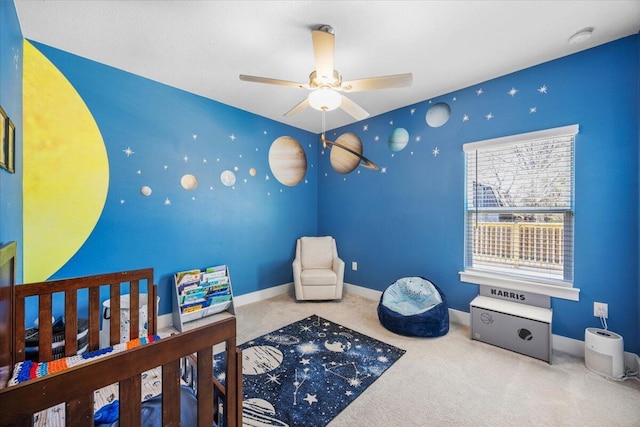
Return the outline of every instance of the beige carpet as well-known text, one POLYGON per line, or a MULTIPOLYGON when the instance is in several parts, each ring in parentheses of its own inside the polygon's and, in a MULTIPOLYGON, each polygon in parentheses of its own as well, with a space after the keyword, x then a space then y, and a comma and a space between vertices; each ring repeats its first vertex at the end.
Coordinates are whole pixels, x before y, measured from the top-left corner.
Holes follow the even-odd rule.
POLYGON ((296 302, 293 296, 285 294, 257 303, 236 307, 239 344, 315 313, 357 331, 406 350, 405 354, 369 388, 330 423, 328 427, 394 426, 640 426, 640 382, 636 380, 621 382, 608 380, 588 370, 581 359, 555 351, 552 364, 469 339, 469 327, 452 324, 448 335, 438 338, 410 338, 397 335, 383 328, 377 318, 377 301, 350 294, 336 302, 296 302))

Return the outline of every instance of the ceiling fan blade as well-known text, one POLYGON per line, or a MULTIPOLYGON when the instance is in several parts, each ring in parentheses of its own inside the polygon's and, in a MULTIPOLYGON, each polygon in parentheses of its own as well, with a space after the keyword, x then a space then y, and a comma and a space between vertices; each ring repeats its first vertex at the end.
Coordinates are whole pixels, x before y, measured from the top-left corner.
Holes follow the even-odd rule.
POLYGON ((369 117, 369 113, 354 102, 348 98, 341 94, 341 101, 340 108, 349 114, 357 120, 362 120, 369 117))
POLYGON ((295 115, 299 113, 310 106, 309 105, 308 97, 305 97, 303 100, 286 113, 283 115, 286 117, 290 117, 295 115))
POLYGON ((320 81, 333 81, 335 41, 335 36, 330 32, 330 27, 324 25, 321 29, 312 31, 312 38, 315 62, 316 76, 320 81))
POLYGON ((308 84, 276 79, 254 76, 240 74, 240 80, 251 82, 271 84, 299 88, 309 88, 308 84))
POLYGON ((404 74, 400 74, 368 78, 343 82, 341 87, 343 91, 350 92, 390 88, 404 87, 411 86, 413 81, 412 73, 406 73, 404 74))

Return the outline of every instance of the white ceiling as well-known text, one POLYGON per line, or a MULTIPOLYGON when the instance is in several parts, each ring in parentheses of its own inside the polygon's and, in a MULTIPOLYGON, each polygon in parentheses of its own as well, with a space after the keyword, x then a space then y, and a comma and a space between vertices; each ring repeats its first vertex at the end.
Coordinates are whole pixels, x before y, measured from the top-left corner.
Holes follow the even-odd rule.
MULTIPOLYGON (((315 66, 310 32, 321 24, 329 24, 335 29, 335 67, 346 80, 410 72, 415 76, 412 87, 352 93, 347 95, 373 116, 418 102, 633 34, 640 30, 640 1, 304 1, 212 1, 14 0, 24 37, 87 58, 315 133, 321 132, 321 113, 310 108, 290 119, 282 116, 308 94, 307 90, 239 81, 239 73, 306 83, 315 66), (587 27, 594 27, 593 37, 579 45, 568 44, 570 35, 587 27)), ((341 110, 327 112, 327 130, 354 122, 352 118, 341 110)))

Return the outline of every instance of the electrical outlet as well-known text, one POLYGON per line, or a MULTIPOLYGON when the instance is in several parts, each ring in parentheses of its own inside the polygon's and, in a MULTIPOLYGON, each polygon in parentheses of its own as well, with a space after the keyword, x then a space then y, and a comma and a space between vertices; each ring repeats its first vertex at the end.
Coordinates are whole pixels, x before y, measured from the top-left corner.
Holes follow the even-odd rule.
POLYGON ((608 318, 608 304, 604 303, 594 302, 594 315, 595 317, 599 317, 608 318))
POLYGON ((352 264, 352 269, 353 271, 357 271, 357 262, 353 261, 352 264))

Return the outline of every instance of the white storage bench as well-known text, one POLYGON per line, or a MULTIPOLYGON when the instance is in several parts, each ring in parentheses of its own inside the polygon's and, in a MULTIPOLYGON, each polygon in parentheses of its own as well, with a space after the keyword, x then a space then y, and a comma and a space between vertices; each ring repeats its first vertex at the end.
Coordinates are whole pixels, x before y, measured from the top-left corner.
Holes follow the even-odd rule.
POLYGON ((479 295, 470 303, 471 321, 471 338, 526 355, 551 363, 552 349, 552 309, 530 305, 479 295))

